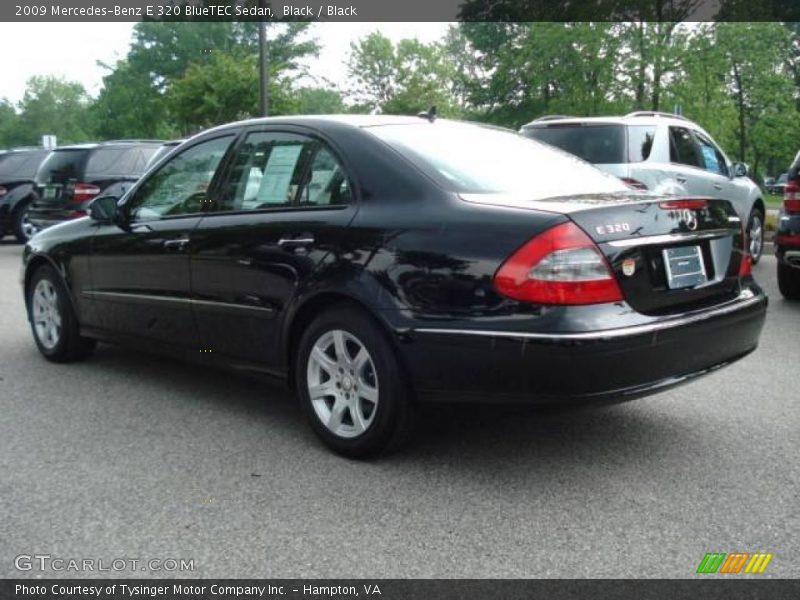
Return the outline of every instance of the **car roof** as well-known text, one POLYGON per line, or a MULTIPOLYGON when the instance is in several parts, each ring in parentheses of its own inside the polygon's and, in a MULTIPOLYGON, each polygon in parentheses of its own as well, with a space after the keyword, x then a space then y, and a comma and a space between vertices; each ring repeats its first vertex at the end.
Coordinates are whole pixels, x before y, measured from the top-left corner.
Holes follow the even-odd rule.
POLYGON ((364 129, 392 125, 434 125, 438 123, 458 124, 508 132, 517 134, 516 130, 485 123, 441 118, 430 118, 426 116, 376 115, 338 114, 334 115, 302 115, 254 118, 226 124, 203 131, 189 139, 204 137, 208 134, 220 133, 229 129, 257 125, 287 125, 304 126, 321 130, 330 129, 364 129))
POLYGON ((100 148, 116 148, 136 146, 159 146, 165 143, 163 140, 110 140, 99 142, 89 142, 85 143, 60 146, 54 149, 54 151, 90 150, 100 148))
POLYGON ((702 130, 697 124, 682 116, 652 111, 637 111, 623 116, 606 116, 584 117, 562 116, 545 116, 525 124, 522 128, 543 128, 555 123, 562 124, 586 124, 651 125, 666 124, 683 126, 690 125, 702 130))

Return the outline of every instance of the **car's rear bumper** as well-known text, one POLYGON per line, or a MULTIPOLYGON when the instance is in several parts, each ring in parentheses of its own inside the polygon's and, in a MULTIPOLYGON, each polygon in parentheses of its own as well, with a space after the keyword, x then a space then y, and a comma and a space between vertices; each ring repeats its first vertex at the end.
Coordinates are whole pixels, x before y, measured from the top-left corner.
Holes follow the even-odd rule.
POLYGON ((735 300, 711 308, 675 316, 653 319, 648 323, 611 329, 563 333, 545 333, 478 329, 416 328, 408 332, 400 347, 421 401, 525 402, 536 403, 565 402, 617 402, 657 392, 720 368, 741 358, 756 348, 765 317, 767 298, 754 283, 735 300))
POLYGON ((795 267, 800 269, 800 215, 795 214, 789 215, 781 212, 779 216, 778 227, 775 238, 775 243, 776 257, 779 263, 795 267))

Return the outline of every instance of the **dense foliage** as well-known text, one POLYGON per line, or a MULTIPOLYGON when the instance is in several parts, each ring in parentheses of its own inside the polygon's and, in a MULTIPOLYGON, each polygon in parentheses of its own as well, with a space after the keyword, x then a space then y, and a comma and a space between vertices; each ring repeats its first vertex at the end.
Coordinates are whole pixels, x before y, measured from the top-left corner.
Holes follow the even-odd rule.
MULTIPOLYGON (((394 42, 377 31, 353 43, 345 61, 350 78, 341 89, 309 78, 306 65, 320 50, 306 23, 269 24, 268 31, 270 64, 270 114, 361 112, 412 114, 436 105, 442 115, 479 120, 515 128, 543 114, 594 115, 622 114, 638 109, 672 112, 676 107, 710 131, 732 158, 748 161, 758 176, 780 173, 800 147, 800 26, 795 23, 687 23, 668 21, 608 23, 464 23, 451 27, 445 39, 427 44, 411 38, 394 42)), ((90 98, 80 84, 49 77, 32 77, 22 100, 15 106, 0 100, 0 146, 36 144, 44 133, 56 134, 61 142, 127 137, 167 138, 187 135, 205 127, 258 114, 257 24, 251 23, 139 23, 127 57, 110 67, 98 97, 90 98)))

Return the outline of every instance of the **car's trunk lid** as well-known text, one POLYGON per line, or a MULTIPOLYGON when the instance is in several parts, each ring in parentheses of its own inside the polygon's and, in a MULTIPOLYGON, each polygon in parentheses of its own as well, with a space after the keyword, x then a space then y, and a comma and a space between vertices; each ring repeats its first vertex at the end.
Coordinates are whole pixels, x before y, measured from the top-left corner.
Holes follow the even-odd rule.
POLYGON ((629 305, 643 314, 668 314, 707 306, 731 300, 738 295, 740 287, 740 268, 745 255, 741 221, 729 201, 709 198, 683 199, 671 196, 635 193, 622 193, 541 200, 527 202, 505 196, 478 194, 461 195, 467 201, 534 209, 566 215, 590 236, 606 258, 629 305))

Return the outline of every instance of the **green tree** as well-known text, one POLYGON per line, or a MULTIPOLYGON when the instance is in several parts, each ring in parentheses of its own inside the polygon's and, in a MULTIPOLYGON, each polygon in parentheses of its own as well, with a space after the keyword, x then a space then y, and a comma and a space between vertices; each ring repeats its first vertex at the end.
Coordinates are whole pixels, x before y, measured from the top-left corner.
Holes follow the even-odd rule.
MULTIPOLYGON (((191 64, 184 76, 173 83, 165 96, 171 114, 182 133, 187 134, 198 130, 231 121, 257 116, 259 100, 259 83, 257 57, 250 55, 237 55, 216 53, 208 64, 191 64)), ((296 113, 298 103, 291 93, 291 79, 279 77, 278 66, 272 68, 269 87, 270 99, 270 114, 275 115, 296 113)))
POLYGON ((34 76, 28 80, 26 90, 22 99, 18 106, 19 115, 9 135, 9 143, 21 145, 36 145, 40 143, 42 134, 55 134, 60 144, 90 140, 92 134, 87 113, 89 98, 81 84, 52 76, 34 76))
POLYGON ((295 91, 293 95, 297 101, 297 110, 298 114, 336 114, 345 112, 344 102, 341 94, 336 90, 329 87, 301 87, 295 91))
POLYGON ((16 111, 11 102, 4 98, 0 100, 0 147, 4 147, 11 144, 11 135, 14 128, 15 128, 18 117, 16 111))
POLYGON ((175 136, 176 130, 168 124, 167 106, 161 93, 152 85, 148 74, 133 68, 126 59, 109 68, 111 72, 103 78, 103 86, 98 97, 90 108, 90 114, 96 134, 102 139, 123 138, 166 138, 175 136))
POLYGON ((425 44, 415 39, 404 39, 396 44, 379 32, 374 32, 351 44, 351 52, 348 64, 348 72, 352 82, 351 98, 358 107, 366 111, 379 111, 392 114, 415 114, 436 105, 439 115, 454 116, 461 112, 454 93, 453 82, 456 68, 450 60, 444 44, 438 43, 425 44))

